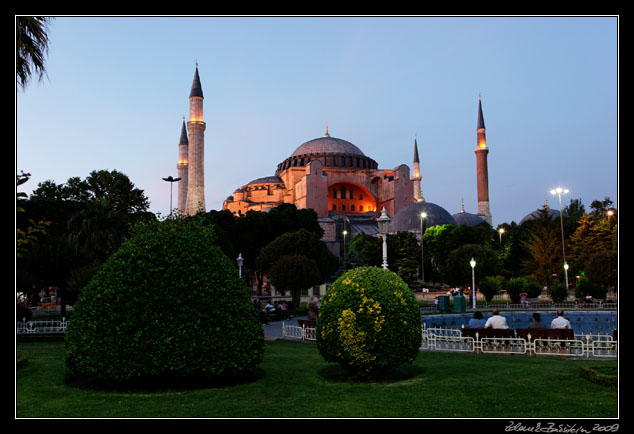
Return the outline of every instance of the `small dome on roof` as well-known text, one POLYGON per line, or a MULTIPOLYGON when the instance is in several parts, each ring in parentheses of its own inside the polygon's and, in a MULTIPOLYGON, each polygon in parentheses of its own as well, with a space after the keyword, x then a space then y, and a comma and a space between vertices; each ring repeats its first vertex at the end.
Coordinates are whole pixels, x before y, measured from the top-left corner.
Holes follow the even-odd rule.
POLYGON ((462 211, 453 215, 454 220, 456 221, 457 225, 476 226, 481 223, 485 221, 480 216, 462 211))
MULTIPOLYGON (((549 207, 550 206, 546 205, 528 214, 520 221, 520 225, 528 221, 536 220, 536 219, 540 218, 541 213, 545 212, 549 215, 551 219, 559 218, 560 214, 560 211, 549 207)), ((562 214, 567 217, 566 213, 562 214)))
POLYGON ((421 213, 425 212, 427 215, 425 219, 425 227, 427 228, 438 225, 449 224, 457 226, 457 224, 453 217, 443 208, 435 204, 428 202, 416 202, 405 207, 398 211, 392 219, 390 226, 390 232, 398 232, 403 231, 420 232, 421 228, 421 213))

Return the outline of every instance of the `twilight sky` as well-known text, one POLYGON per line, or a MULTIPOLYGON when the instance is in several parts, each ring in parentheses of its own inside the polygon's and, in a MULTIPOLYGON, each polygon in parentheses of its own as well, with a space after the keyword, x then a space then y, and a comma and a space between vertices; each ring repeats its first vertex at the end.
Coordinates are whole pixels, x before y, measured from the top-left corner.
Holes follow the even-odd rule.
POLYGON ((327 122, 331 136, 351 141, 386 170, 405 163, 412 168, 414 136, 419 144, 423 197, 453 214, 459 212, 463 199, 466 212, 477 213, 475 146, 478 96, 481 92, 487 138, 490 206, 494 225, 517 221, 545 203, 558 208, 558 200, 548 190, 559 185, 571 190, 563 199, 563 205, 580 198, 588 211, 591 201, 610 197, 618 207, 618 18, 614 16, 528 17, 291 17, 67 16, 54 18, 48 32, 50 48, 46 61, 47 77, 16 91, 15 169, 33 174, 20 191, 29 192, 45 179, 64 184, 73 175, 84 179, 93 170, 117 170, 126 174, 151 201, 150 211, 164 215, 169 213, 170 185, 160 178, 175 174, 183 116, 188 117, 190 89, 197 61, 204 95, 206 209, 221 209, 223 200, 237 188, 257 178, 273 175, 277 166, 301 144, 323 135, 327 122))

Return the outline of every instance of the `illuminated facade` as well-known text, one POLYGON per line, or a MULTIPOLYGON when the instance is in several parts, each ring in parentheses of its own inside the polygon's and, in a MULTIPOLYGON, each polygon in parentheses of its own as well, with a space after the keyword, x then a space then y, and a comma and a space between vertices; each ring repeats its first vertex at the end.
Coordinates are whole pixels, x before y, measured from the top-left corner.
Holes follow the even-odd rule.
POLYGON ((205 210, 204 175, 204 133, 206 125, 203 119, 203 94, 198 71, 197 64, 190 94, 190 118, 187 125, 189 135, 185 139, 186 145, 182 143, 183 139, 179 145, 179 161, 176 169, 180 171, 187 169, 187 176, 180 181, 178 202, 180 211, 188 215, 192 215, 205 210), (186 198, 182 196, 186 190, 186 198))
POLYGON ((479 97, 478 111, 477 134, 477 145, 475 151, 476 156, 478 211, 477 215, 487 222, 490 225, 492 225, 492 217, 490 212, 489 203, 488 176, 488 172, 487 157, 489 150, 486 143, 486 132, 482 110, 481 100, 479 97))
POLYGON ((186 208, 186 204, 188 184, 188 141, 185 121, 183 118, 183 121, 179 143, 179 157, 177 165, 177 175, 180 180, 178 186, 178 210, 183 212, 186 208))
POLYGON ((419 158, 417 141, 415 137, 414 148, 413 173, 412 179, 413 183, 414 193, 414 201, 419 202, 424 201, 424 197, 422 196, 421 181, 422 177, 421 175, 419 158))
POLYGON ((291 203, 301 209, 310 208, 316 212, 320 223, 325 232, 324 241, 336 242, 344 227, 352 235, 362 232, 376 234, 377 230, 374 222, 383 206, 391 216, 414 201, 413 183, 409 175, 409 167, 403 164, 393 169, 379 169, 376 161, 366 155, 356 146, 348 141, 330 136, 327 128, 324 136, 303 143, 287 158, 278 165, 274 176, 259 178, 237 189, 223 202, 223 208, 235 214, 244 214, 250 210, 264 211, 284 203, 291 203))
MULTIPOLYGON (((306 142, 297 147, 290 156, 277 165, 274 175, 258 178, 236 189, 224 202, 222 208, 238 215, 251 211, 266 211, 285 203, 293 204, 300 209, 310 208, 314 210, 325 233, 323 239, 327 242, 340 243, 341 233, 346 229, 351 238, 357 233, 378 234, 376 219, 384 207, 389 216, 395 218, 401 210, 409 209, 403 213, 420 213, 419 208, 430 208, 429 228, 432 222, 431 216, 438 215, 447 220, 445 214, 436 210, 437 205, 426 203, 421 187, 421 173, 417 140, 414 140, 413 172, 410 177, 410 167, 404 163, 392 169, 380 169, 376 161, 362 152, 357 146, 346 140, 332 137, 326 126, 325 135, 306 142), (418 202, 420 207, 409 207, 418 202)), ((178 211, 190 215, 205 210, 204 185, 204 133, 206 125, 203 119, 203 95, 197 64, 190 96, 190 111, 188 123, 183 119, 177 168, 180 181, 178 191, 178 211)), ((488 193, 487 146, 481 103, 479 99, 476 155, 477 165, 478 215, 491 224, 488 193)), ((401 216, 398 220, 409 222, 412 218, 401 216)))

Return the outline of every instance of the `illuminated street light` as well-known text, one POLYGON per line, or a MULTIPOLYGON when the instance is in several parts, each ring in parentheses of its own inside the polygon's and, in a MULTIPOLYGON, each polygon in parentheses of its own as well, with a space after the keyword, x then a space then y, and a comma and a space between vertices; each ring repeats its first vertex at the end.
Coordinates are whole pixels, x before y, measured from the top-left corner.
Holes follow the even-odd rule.
POLYGON ((569 267, 566 261, 565 252, 564 238, 563 217, 561 199, 561 194, 567 194, 570 190, 559 187, 551 190, 550 193, 554 195, 558 195, 559 200, 560 216, 561 230, 562 244, 563 260, 564 264, 565 276, 566 290, 568 290, 568 274, 567 272, 569 267))
POLYGON ((345 270, 346 258, 346 236, 348 232, 344 229, 342 233, 343 235, 343 256, 344 268, 345 270))
POLYGON ((239 277, 242 278, 242 266, 243 268, 244 259, 240 253, 237 259, 236 258, 239 269, 239 277))
POLYGON ((505 231, 503 227, 502 227, 498 229, 500 244, 500 248, 502 247, 502 243, 501 241, 502 235, 504 232, 505 231))
POLYGON ((379 232, 380 232, 383 238, 383 262, 382 267, 387 270, 388 269, 387 256, 387 235, 389 231, 390 221, 391 223, 391 218, 387 214, 385 208, 383 207, 381 212, 381 216, 377 219, 377 223, 379 228, 379 232))
POLYGON ((476 299, 477 297, 475 285, 475 276, 474 271, 476 264, 476 262, 473 257, 472 257, 470 261, 470 265, 472 269, 472 307, 475 311, 476 307, 476 299))

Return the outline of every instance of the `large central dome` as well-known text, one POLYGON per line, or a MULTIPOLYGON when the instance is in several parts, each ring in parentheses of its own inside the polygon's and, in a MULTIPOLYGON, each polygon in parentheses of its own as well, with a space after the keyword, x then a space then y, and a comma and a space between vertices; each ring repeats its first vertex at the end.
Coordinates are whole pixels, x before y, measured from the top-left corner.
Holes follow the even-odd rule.
POLYGON ((291 157, 306 155, 345 154, 352 155, 365 156, 365 154, 355 145, 345 140, 337 138, 331 137, 328 135, 323 137, 317 138, 306 142, 301 145, 292 153, 291 157))
POLYGON ((297 167, 303 167, 312 161, 319 160, 324 168, 350 169, 373 170, 378 168, 377 162, 367 156, 356 146, 348 141, 330 136, 326 130, 326 134, 322 137, 310 140, 297 147, 294 152, 277 167, 276 176, 287 169, 297 167))

